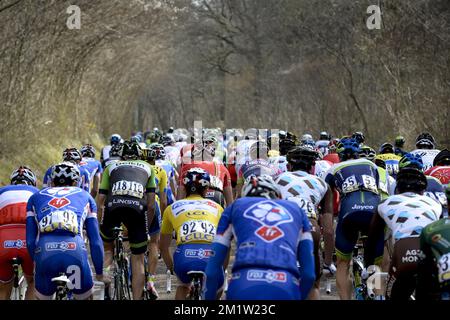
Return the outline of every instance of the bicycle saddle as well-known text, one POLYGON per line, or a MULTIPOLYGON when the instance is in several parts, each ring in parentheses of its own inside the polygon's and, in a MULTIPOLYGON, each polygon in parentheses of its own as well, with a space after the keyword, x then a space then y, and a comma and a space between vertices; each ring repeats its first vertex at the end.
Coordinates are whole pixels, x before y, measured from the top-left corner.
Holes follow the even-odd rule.
POLYGON ((203 278, 205 274, 204 271, 190 271, 186 273, 193 279, 201 279, 203 278))
POLYGON ((51 279, 51 281, 56 283, 56 285, 60 285, 64 286, 64 285, 69 283, 71 282, 67 277, 65 274, 63 274, 59 276, 51 279))

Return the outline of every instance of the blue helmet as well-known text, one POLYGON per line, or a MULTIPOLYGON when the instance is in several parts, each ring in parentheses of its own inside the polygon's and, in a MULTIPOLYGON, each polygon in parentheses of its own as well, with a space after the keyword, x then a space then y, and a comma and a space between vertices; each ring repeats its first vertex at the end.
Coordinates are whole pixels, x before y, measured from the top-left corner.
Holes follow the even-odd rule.
POLYGON ((113 134, 110 138, 110 143, 111 145, 115 145, 121 142, 121 138, 122 139, 120 135, 118 134, 113 134))
POLYGON ((341 139, 337 146, 337 150, 336 151, 340 156, 344 156, 346 155, 359 157, 359 153, 361 152, 360 144, 356 139, 350 138, 343 138, 345 139, 341 139))
POLYGON ((406 168, 415 168, 421 170, 423 170, 423 162, 421 156, 410 153, 407 153, 400 159, 399 164, 399 169, 406 168))
POLYGON ((204 191, 202 190, 208 189, 210 185, 210 176, 208 172, 201 168, 192 168, 187 171, 183 179, 183 184, 188 192, 189 193, 195 193, 193 192, 200 193, 204 191))

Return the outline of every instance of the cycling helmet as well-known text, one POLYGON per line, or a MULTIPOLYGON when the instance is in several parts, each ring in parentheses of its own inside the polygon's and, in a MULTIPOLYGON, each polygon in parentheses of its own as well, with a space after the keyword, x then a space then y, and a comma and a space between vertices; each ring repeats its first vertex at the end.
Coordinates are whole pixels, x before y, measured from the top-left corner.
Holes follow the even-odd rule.
POLYGON ((154 143, 149 146, 148 157, 149 159, 160 160, 164 160, 166 155, 164 147, 162 144, 154 143))
POLYGON ((314 140, 311 134, 303 134, 301 138, 301 142, 304 143, 306 141, 312 141, 310 140, 314 141, 314 140))
POLYGON ((96 151, 94 147, 90 144, 88 144, 81 147, 80 151, 83 157, 94 158, 95 158, 96 151))
POLYGON ((216 147, 218 142, 217 138, 214 135, 210 134, 204 134, 202 138, 202 144, 203 150, 210 154, 211 156, 215 156, 216 147))
POLYGON ((266 175, 257 176, 251 175, 246 181, 242 189, 241 196, 244 197, 263 197, 269 199, 277 199, 281 198, 281 193, 278 186, 270 176, 266 175))
POLYGON ((208 172, 201 168, 192 168, 187 171, 183 179, 183 183, 188 193, 201 193, 205 190, 209 188, 210 184, 210 176, 208 172))
POLYGON ((317 151, 307 146, 296 146, 289 151, 286 156, 286 160, 295 168, 296 167, 304 168, 305 170, 309 170, 315 163, 319 156, 317 151))
POLYGON ((396 177, 397 184, 397 188, 399 192, 403 192, 412 190, 417 192, 421 192, 427 189, 427 179, 423 172, 419 169, 414 167, 404 167, 399 170, 396 177))
POLYGON ((135 135, 131 137, 130 140, 132 142, 140 143, 143 142, 143 137, 140 135, 135 135))
POLYGON ((170 134, 169 134, 161 137, 160 142, 163 146, 169 146, 174 145, 175 141, 172 135, 170 134))
POLYGON ((397 136, 395 139, 395 147, 399 148, 403 148, 403 147, 405 143, 405 138, 402 136, 397 136))
POLYGON ((119 144, 112 145, 112 146, 109 152, 110 157, 120 157, 122 147, 123 143, 117 143, 119 144))
POLYGON ((336 138, 332 139, 331 139, 328 145, 328 148, 329 152, 335 152, 337 148, 337 144, 339 143, 340 139, 336 138))
POLYGON ((390 153, 394 153, 394 147, 391 143, 385 142, 387 143, 383 143, 380 148, 379 153, 382 154, 390 153))
POLYGON ((436 155, 433 161, 433 166, 450 166, 450 152, 448 149, 444 149, 436 155))
POLYGON ((119 153, 120 157, 124 160, 132 160, 141 159, 142 157, 142 151, 140 146, 138 143, 129 141, 125 141, 122 145, 121 143, 121 148, 119 153))
POLYGON ((63 151, 63 161, 66 162, 73 162, 77 163, 81 162, 82 158, 82 154, 81 153, 78 149, 74 148, 68 148, 63 151))
POLYGON ((258 140, 253 143, 252 144, 249 148, 249 154, 252 160, 253 159, 267 159, 269 150, 266 142, 258 140))
POLYGON ((330 136, 326 131, 322 131, 320 134, 320 140, 329 140, 329 136, 330 136))
POLYGON ((170 126, 167 132, 168 133, 170 134, 174 132, 174 127, 171 126, 171 128, 170 126))
POLYGON ((371 161, 374 161, 376 156, 376 153, 374 149, 369 146, 364 146, 362 147, 361 148, 361 152, 360 150, 359 157, 361 158, 365 158, 371 161))
POLYGON ((77 183, 81 180, 80 172, 77 166, 70 162, 63 162, 53 166, 51 174, 51 180, 55 186, 71 186, 75 183, 77 183))
POLYGON ((281 155, 286 155, 290 149, 294 148, 297 144, 296 140, 290 137, 286 137, 284 138, 280 138, 279 142, 279 150, 281 155))
POLYGON ((153 143, 157 143, 159 142, 162 135, 160 131, 158 130, 152 130, 148 135, 148 139, 150 139, 150 142, 153 143))
POLYGON ((361 132, 357 132, 353 133, 353 134, 351 138, 355 139, 357 142, 361 144, 365 142, 365 137, 363 133, 361 132))
POLYGON ((122 139, 120 135, 118 134, 113 134, 112 136, 111 134, 110 141, 110 145, 115 145, 121 142, 122 139))
POLYGON ((361 150, 359 142, 355 139, 351 138, 343 138, 345 139, 341 139, 337 146, 337 150, 336 150, 342 160, 345 160, 351 158, 358 158, 361 150))
POLYGON ((435 140, 433 136, 429 133, 425 132, 419 135, 416 140, 416 147, 420 149, 434 149, 436 144, 435 145, 435 140))
POLYGON ((13 171, 10 177, 11 184, 14 185, 25 184, 29 185, 36 186, 37 180, 36 176, 33 171, 29 168, 25 166, 20 166, 20 167, 13 171))
POLYGON ((423 170, 423 162, 421 156, 412 154, 413 153, 406 153, 399 161, 399 169, 405 168, 408 167, 412 167, 421 170, 423 170))

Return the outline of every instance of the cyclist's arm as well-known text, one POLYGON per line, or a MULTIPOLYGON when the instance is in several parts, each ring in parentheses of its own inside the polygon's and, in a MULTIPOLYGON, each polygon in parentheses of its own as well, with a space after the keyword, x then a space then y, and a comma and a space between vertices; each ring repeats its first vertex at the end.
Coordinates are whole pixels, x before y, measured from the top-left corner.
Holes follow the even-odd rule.
POLYGON ((322 201, 322 209, 321 224, 323 228, 323 233, 325 249, 325 257, 324 262, 329 266, 332 262, 332 257, 334 249, 334 239, 333 216, 334 207, 333 202, 333 193, 330 187, 328 185, 327 191, 322 201))
POLYGON ((304 213, 303 215, 303 224, 304 228, 299 235, 299 241, 297 253, 297 258, 299 262, 300 266, 299 270, 300 274, 300 291, 301 299, 304 300, 306 299, 314 283, 315 279, 314 247, 313 242, 310 225, 308 219, 304 213))
POLYGON ((365 266, 367 267, 374 264, 376 258, 376 246, 379 241, 383 242, 384 234, 385 222, 379 214, 377 209, 372 219, 369 229, 368 236, 366 244, 364 257, 365 259, 365 266))
POLYGON ((161 168, 161 180, 158 182, 160 183, 159 190, 160 210, 162 214, 165 210, 167 206, 167 198, 166 189, 168 185, 167 175, 164 169, 161 168))
POLYGON ((93 198, 95 199, 98 193, 100 183, 100 179, 101 175, 100 173, 96 173, 93 177, 93 185, 90 193, 93 198))
POLYGON ((26 229, 26 239, 27 247, 30 257, 31 255, 32 260, 34 260, 34 256, 36 245, 36 239, 38 235, 38 227, 34 208, 33 201, 34 197, 32 196, 29 200, 27 204, 27 208, 26 229))
POLYGON ((218 226, 216 235, 212 246, 212 250, 214 253, 209 259, 205 272, 206 276, 206 281, 204 295, 205 300, 216 300, 219 287, 217 274, 222 271, 222 267, 226 259, 228 251, 231 245, 232 231, 231 216, 233 205, 230 205, 222 214, 218 226))
POLYGON ((171 211, 171 207, 167 207, 163 214, 163 219, 161 227, 160 249, 163 260, 169 270, 173 271, 173 259, 170 253, 169 249, 172 239, 173 226, 170 217, 172 215, 171 211))
POLYGON ((151 170, 151 175, 149 179, 146 187, 147 199, 147 209, 148 207, 147 214, 148 224, 150 225, 154 217, 155 213, 155 192, 156 188, 155 177, 155 171, 152 167, 151 170))
POLYGON ((97 275, 103 275, 103 258, 104 254, 103 243, 100 236, 99 230, 99 226, 97 218, 97 208, 94 200, 90 195, 89 200, 89 212, 85 222, 87 236, 89 240, 92 261, 94 265, 95 271, 97 275))
POLYGON ((97 215, 98 221, 101 223, 104 211, 104 206, 109 189, 109 170, 107 167, 103 172, 99 189, 99 194, 97 198, 97 211, 98 209, 97 215))
POLYGON ((231 178, 229 173, 227 169, 224 167, 225 171, 226 169, 226 174, 224 180, 224 194, 226 205, 226 206, 230 206, 234 199, 233 198, 233 192, 231 182, 231 178))

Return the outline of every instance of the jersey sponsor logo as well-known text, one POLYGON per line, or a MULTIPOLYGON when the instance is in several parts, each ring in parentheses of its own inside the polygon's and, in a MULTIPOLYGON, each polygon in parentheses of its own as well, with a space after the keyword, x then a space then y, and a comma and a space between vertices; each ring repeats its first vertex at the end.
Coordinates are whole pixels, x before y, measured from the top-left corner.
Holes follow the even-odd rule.
POLYGON ((284 208, 278 205, 272 201, 262 201, 252 206, 244 212, 243 216, 250 219, 254 220, 260 223, 262 226, 255 231, 255 234, 265 242, 272 242, 284 236, 284 232, 278 226, 282 224, 292 222, 293 218, 284 208))
POLYGON ((40 194, 48 195, 54 197, 59 198, 64 197, 78 193, 82 191, 81 189, 74 187, 65 187, 63 188, 57 187, 53 188, 47 188, 40 191, 40 194))
POLYGON ((54 198, 48 202, 49 205, 54 208, 59 209, 65 206, 66 206, 71 203, 69 199, 64 197, 65 198, 54 198))
POLYGON ((71 251, 76 250, 77 245, 76 244, 75 242, 67 242, 64 241, 60 242, 52 242, 46 243, 45 249, 47 250, 45 251, 71 251))
POLYGON ((192 258, 197 258, 202 259, 211 257, 215 255, 215 253, 213 250, 207 249, 186 249, 185 252, 185 257, 192 258))
POLYGON ((355 210, 373 210, 374 208, 374 206, 368 205, 364 205, 354 204, 352 208, 350 209, 355 210))
POLYGON ((111 204, 120 205, 129 205, 140 206, 140 202, 138 200, 124 199, 112 199, 111 204))
POLYGON ((287 280, 287 276, 286 272, 282 272, 270 270, 249 270, 247 273, 247 280, 252 281, 262 281, 270 283, 277 282, 285 283, 287 280))
POLYGON ((21 240, 22 239, 19 239, 15 240, 5 240, 3 244, 3 246, 5 249, 8 248, 14 248, 19 249, 25 247, 25 241, 21 240))
POLYGON ((216 203, 212 201, 208 200, 207 201, 193 200, 189 201, 185 200, 181 200, 176 202, 172 204, 171 209, 172 209, 172 213, 174 216, 178 216, 179 214, 191 211, 204 211, 214 215, 217 216, 218 212, 217 211, 218 207, 216 203))
POLYGON ((411 249, 412 250, 407 250, 406 252, 401 258, 402 263, 415 263, 418 261, 419 257, 421 254, 422 253, 421 250, 411 249))

